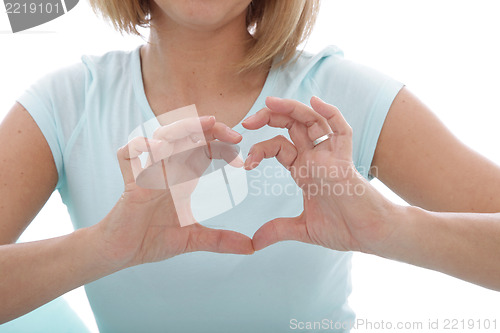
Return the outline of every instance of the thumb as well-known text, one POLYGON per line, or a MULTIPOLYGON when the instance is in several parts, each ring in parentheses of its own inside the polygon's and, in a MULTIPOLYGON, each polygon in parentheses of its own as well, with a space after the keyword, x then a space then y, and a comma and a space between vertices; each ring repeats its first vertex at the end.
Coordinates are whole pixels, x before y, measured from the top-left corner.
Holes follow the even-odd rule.
POLYGON ((307 228, 303 214, 299 215, 301 216, 289 218, 279 218, 269 221, 257 230, 252 239, 254 249, 257 251, 278 242, 288 240, 293 240, 311 244, 311 241, 307 231, 307 228))
POLYGON ((234 231, 208 228, 197 224, 193 224, 183 229, 183 231, 188 232, 187 242, 185 252, 206 251, 220 253, 245 254, 249 255, 254 253, 251 239, 245 235, 234 231))

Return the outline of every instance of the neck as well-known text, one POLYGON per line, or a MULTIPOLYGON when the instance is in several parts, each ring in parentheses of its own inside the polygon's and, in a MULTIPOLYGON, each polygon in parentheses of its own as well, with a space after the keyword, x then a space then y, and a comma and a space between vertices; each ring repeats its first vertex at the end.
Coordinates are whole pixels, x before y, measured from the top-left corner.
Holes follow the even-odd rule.
POLYGON ((178 26, 171 20, 159 16, 154 19, 148 44, 141 49, 145 87, 152 95, 156 91, 164 95, 175 96, 178 105, 185 105, 189 103, 198 103, 214 95, 235 94, 237 89, 245 90, 249 88, 247 82, 257 82, 261 86, 268 71, 259 70, 250 72, 239 73, 235 65, 243 60, 252 37, 246 29, 244 17, 239 17, 222 27, 202 31, 178 26))

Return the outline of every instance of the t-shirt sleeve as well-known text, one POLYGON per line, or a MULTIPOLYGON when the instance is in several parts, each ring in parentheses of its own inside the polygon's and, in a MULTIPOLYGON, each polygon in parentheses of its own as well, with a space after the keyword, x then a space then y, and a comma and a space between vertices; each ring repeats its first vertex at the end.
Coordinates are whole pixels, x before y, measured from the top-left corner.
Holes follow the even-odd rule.
POLYGON ((27 89, 17 98, 17 102, 21 104, 29 113, 35 121, 45 138, 49 146, 54 159, 58 174, 58 182, 55 189, 59 189, 64 179, 64 153, 66 144, 84 106, 85 74, 84 67, 81 63, 58 70, 43 77, 33 84, 27 89))
POLYGON ((386 117, 395 98, 404 85, 401 83, 395 80, 375 72, 379 77, 380 81, 372 106, 366 109, 367 111, 365 121, 359 128, 362 128, 359 139, 359 144, 357 160, 358 169, 362 169, 364 176, 371 180, 373 177, 369 171, 371 167, 377 145, 386 117))
POLYGON ((375 70, 348 60, 335 54, 323 58, 312 77, 320 92, 322 99, 331 104, 337 106, 353 129, 353 160, 358 170, 364 177, 371 179, 370 170, 375 151, 383 125, 389 110, 396 96, 404 85, 400 82, 375 70))

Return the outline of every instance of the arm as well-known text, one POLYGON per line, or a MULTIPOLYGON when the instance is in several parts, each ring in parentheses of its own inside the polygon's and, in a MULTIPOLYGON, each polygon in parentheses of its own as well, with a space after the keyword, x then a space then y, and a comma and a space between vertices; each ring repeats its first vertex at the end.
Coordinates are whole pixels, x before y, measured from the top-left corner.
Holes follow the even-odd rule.
POLYGON ((395 99, 390 109, 381 132, 372 164, 376 169, 375 176, 409 203, 432 211, 469 212, 500 212, 500 167, 461 143, 439 120, 432 112, 407 89, 403 88, 395 99))
POLYGON ((500 291, 500 228, 500 214, 460 213, 442 213, 430 212, 412 206, 395 208, 396 213, 382 218, 386 224, 392 226, 393 232, 383 246, 372 252, 373 254, 442 272, 495 290, 500 291))
MULTIPOLYGON (((465 212, 500 212, 500 167, 469 148, 452 135, 432 112, 408 90, 404 87, 395 99, 386 118, 377 146, 373 162, 377 172, 376 176, 409 203, 434 211, 465 212)), ((386 222, 397 227, 393 241, 394 249, 383 249, 379 255, 440 271, 500 291, 500 265, 495 254, 500 253, 500 214, 439 214, 412 207, 404 209, 404 215, 396 217, 385 216, 386 222)))
MULTIPOLYGON (((83 228, 63 237, 22 244, 12 244, 29 223, 52 192, 57 182, 57 173, 50 149, 41 132, 29 114, 20 105, 16 105, 0 126, 0 141, 9 143, 1 146, 2 166, 0 170, 2 208, 0 258, 0 323, 8 321, 26 313, 72 289, 124 268, 148 262, 163 260, 186 252, 201 251, 248 254, 254 253, 250 238, 236 232, 210 229, 197 224, 180 227, 170 191, 143 189, 136 185, 131 164, 138 161, 138 155, 148 149, 144 140, 144 146, 131 147, 127 145, 118 150, 118 159, 126 188, 121 198, 105 218, 94 226, 83 228)), ((207 126, 206 136, 233 143, 242 139, 230 135, 226 128, 212 118, 203 120, 207 126)), ((151 148, 162 148, 163 140, 158 143, 149 142, 151 148)))
POLYGON ((117 271, 120 267, 107 259, 98 251, 102 249, 102 237, 96 228, 85 228, 61 237, 39 241, 19 244, 12 244, 0 246, 0 270, 2 274, 0 281, 0 324, 9 321, 27 313, 61 295, 75 288, 117 271))
POLYGON ((1 203, 0 208, 1 217, 0 226, 0 245, 14 243, 40 210, 53 192, 58 180, 57 170, 49 147, 41 132, 33 119, 21 105, 16 103, 0 125, 0 157, 0 199, 1 203))
POLYGON ((1 163, 0 172, 0 200, 2 204, 0 208, 2 218, 0 224, 0 268, 1 275, 0 284, 0 324, 27 312, 76 287, 112 271, 100 262, 101 257, 95 254, 97 237, 91 237, 89 229, 54 239, 31 243, 4 245, 14 243, 38 212, 54 190, 58 177, 54 161, 48 145, 33 119, 21 105, 16 104, 8 114, 0 126, 0 142, 5 143, 0 146, 1 163))

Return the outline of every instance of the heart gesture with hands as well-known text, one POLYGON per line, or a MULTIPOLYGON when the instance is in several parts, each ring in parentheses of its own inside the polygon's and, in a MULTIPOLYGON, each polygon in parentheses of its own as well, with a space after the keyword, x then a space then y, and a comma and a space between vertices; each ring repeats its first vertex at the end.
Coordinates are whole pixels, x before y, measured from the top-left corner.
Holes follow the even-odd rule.
POLYGON ((155 132, 154 139, 136 138, 118 150, 118 158, 126 189, 121 198, 106 218, 99 223, 106 246, 103 252, 111 260, 125 266, 162 260, 187 252, 202 251, 242 254, 249 254, 280 241, 293 240, 319 245, 335 250, 374 253, 394 231, 382 222, 395 206, 376 191, 357 171, 352 160, 352 130, 338 109, 314 97, 310 100, 312 108, 293 100, 270 97, 266 101, 266 107, 244 121, 243 126, 248 129, 255 130, 268 126, 288 129, 291 142, 282 135, 256 144, 250 150, 244 165, 247 171, 256 168, 264 158, 276 158, 291 174, 295 182, 303 191, 304 212, 296 217, 275 219, 264 224, 251 239, 242 234, 231 231, 210 229, 197 223, 192 216, 190 205, 190 195, 194 190, 199 179, 213 158, 223 159, 236 168, 244 164, 230 146, 241 141, 241 136, 212 117, 185 119, 163 127, 155 132), (207 145, 198 144, 192 129, 194 123, 201 126, 207 145), (149 160, 144 171, 138 156, 144 152, 148 152, 156 158, 149 160), (159 186, 138 186, 138 181, 144 185, 158 184, 154 177, 149 178, 156 173, 164 175, 164 183, 159 186), (190 222, 183 227, 180 217, 190 222))
POLYGON ((289 218, 278 218, 264 224, 253 236, 253 245, 256 251, 280 241, 293 240, 319 245, 335 250, 373 252, 392 233, 384 227, 383 218, 393 206, 370 185, 357 171, 352 160, 352 130, 337 108, 324 102, 315 96, 311 100, 311 108, 297 101, 270 97, 266 101, 266 107, 244 121, 243 126, 253 131, 267 125, 273 127, 284 128, 288 130, 291 142, 283 136, 277 136, 269 140, 255 144, 250 150, 244 166, 248 170, 256 168, 264 158, 276 158, 291 174, 297 185, 302 189, 304 210, 300 216, 289 218))

